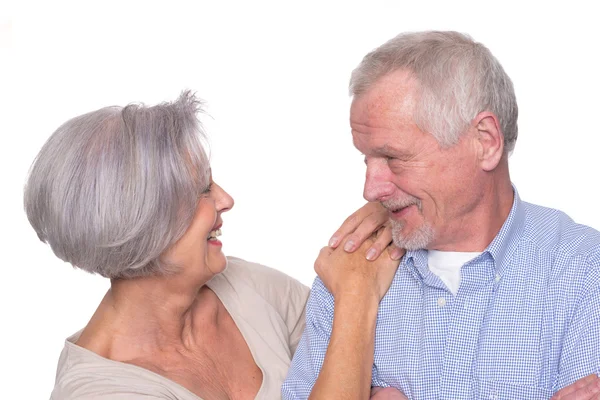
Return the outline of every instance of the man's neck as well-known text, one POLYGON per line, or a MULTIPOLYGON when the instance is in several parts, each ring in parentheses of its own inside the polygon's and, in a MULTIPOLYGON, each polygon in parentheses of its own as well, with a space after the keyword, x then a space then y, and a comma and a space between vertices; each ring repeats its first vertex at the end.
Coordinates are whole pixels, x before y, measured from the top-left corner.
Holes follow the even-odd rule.
POLYGON ((498 234, 509 215, 514 201, 514 191, 509 179, 504 179, 503 183, 493 184, 483 191, 481 198, 474 207, 459 220, 449 225, 447 230, 437 234, 438 238, 444 238, 444 242, 434 242, 428 249, 444 251, 465 252, 481 252, 485 250, 498 234))

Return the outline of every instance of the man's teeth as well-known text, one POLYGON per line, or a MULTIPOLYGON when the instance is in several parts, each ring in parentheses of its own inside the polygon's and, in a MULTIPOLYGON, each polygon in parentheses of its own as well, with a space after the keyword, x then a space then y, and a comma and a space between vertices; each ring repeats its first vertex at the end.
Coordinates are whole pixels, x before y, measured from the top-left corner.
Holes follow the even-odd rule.
POLYGON ((210 232, 208 239, 215 239, 219 236, 221 236, 221 229, 217 229, 210 232))

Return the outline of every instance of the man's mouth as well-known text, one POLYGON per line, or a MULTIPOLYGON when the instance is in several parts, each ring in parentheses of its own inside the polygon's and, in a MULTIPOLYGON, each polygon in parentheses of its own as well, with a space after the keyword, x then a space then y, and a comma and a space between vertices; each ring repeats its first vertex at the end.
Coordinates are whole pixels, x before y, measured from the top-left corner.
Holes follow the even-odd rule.
POLYGON ((408 199, 403 201, 391 201, 383 202, 382 205, 389 210, 388 211, 393 218, 402 218, 414 205, 420 212, 421 206, 420 202, 416 199, 408 199))
POLYGON ((403 216, 411 207, 415 205, 416 204, 411 204, 403 207, 397 208, 390 210, 392 215, 399 217, 403 216))
POLYGON ((392 213, 393 214, 395 214, 404 210, 414 205, 418 205, 416 203, 412 202, 408 204, 398 205, 393 205, 393 206, 388 208, 388 211, 392 213))

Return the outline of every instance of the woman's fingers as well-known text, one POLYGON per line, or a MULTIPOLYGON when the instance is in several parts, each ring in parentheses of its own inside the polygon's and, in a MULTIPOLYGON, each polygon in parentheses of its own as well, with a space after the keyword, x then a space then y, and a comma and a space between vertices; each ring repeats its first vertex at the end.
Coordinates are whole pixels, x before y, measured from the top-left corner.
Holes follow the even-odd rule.
POLYGON ((367 257, 369 260, 373 260, 377 258, 387 249, 387 253, 392 260, 400 260, 405 253, 405 250, 398 247, 393 243, 392 232, 391 224, 388 222, 377 232, 377 236, 372 248, 374 251, 371 250, 367 251, 367 257))
POLYGON ((377 259, 386 248, 391 243, 392 239, 391 229, 388 229, 384 226, 377 231, 374 242, 372 243, 370 247, 365 254, 366 258, 369 260, 373 260, 377 259))
POLYGON ((375 241, 369 238, 362 245, 359 250, 353 253, 346 252, 340 247, 333 249, 327 246, 321 250, 315 262, 315 270, 326 287, 336 298, 340 295, 376 295, 379 301, 385 295, 392 281, 399 264, 398 260, 393 260, 388 257, 381 257, 372 261, 366 260, 366 254, 375 241))
POLYGON ((357 228, 361 221, 369 215, 364 206, 358 210, 345 219, 343 223, 338 230, 334 233, 330 239, 329 244, 330 247, 335 248, 349 235, 357 228))
MULTIPOLYGON (((377 213, 369 215, 362 219, 354 231, 348 235, 344 245, 344 250, 348 252, 352 252, 359 248, 364 242, 368 238, 380 230, 387 220, 387 216, 384 220, 381 214, 377 213)), ((391 229, 387 238, 387 243, 378 250, 377 257, 381 252, 391 241, 391 229)), ((369 259, 375 259, 376 257, 369 259)))
POLYGON ((347 218, 338 230, 334 233, 329 242, 329 247, 336 248, 340 243, 344 242, 344 249, 349 252, 355 251, 361 244, 381 227, 388 219, 387 210, 377 202, 369 202, 362 207, 347 218))
POLYGON ((339 229, 334 234, 330 240, 329 246, 334 249, 343 243, 343 249, 347 252, 352 253, 362 246, 365 241, 375 235, 376 239, 372 245, 366 252, 365 257, 371 261, 377 259, 387 248, 389 256, 393 260, 398 260, 404 255, 405 251, 392 244, 392 231, 387 210, 379 202, 369 202, 362 207, 347 218, 339 229))

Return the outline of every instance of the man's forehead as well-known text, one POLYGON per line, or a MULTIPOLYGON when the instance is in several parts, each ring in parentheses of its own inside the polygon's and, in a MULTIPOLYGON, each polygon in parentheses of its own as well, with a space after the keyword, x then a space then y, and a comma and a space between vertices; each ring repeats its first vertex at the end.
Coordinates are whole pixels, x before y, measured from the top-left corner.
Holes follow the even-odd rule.
POLYGON ((398 70, 385 75, 377 80, 363 93, 356 95, 352 102, 351 110, 358 111, 379 112, 392 109, 405 108, 412 108, 417 97, 419 84, 417 80, 409 72, 402 70, 398 70))
POLYGON ((389 98, 388 89, 379 90, 378 88, 373 88, 366 93, 354 98, 352 102, 350 111, 351 119, 355 120, 370 119, 375 116, 379 116, 387 114, 393 111, 396 106, 393 101, 389 98))
POLYGON ((364 154, 393 155, 398 155, 403 154, 405 150, 401 144, 403 141, 393 131, 385 134, 379 133, 374 134, 368 131, 362 131, 352 130, 352 139, 354 147, 356 148, 364 154))

